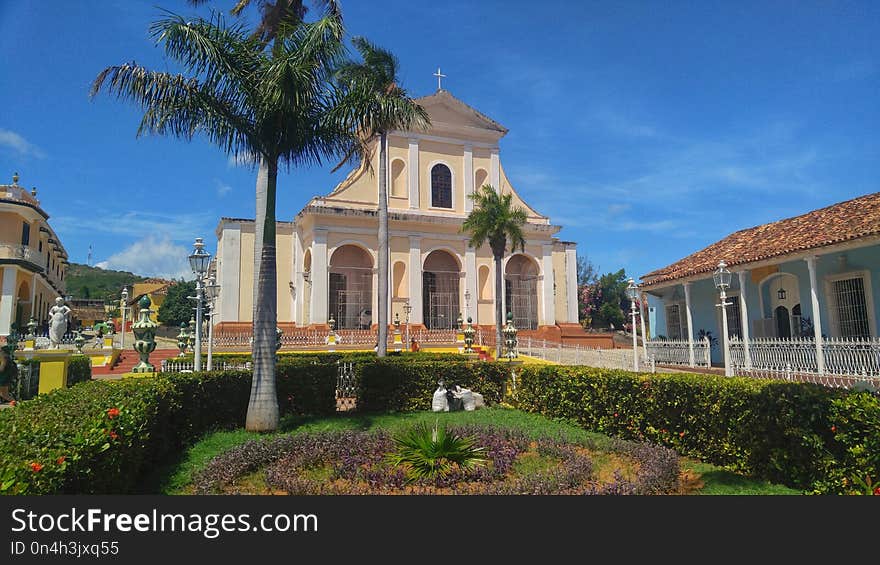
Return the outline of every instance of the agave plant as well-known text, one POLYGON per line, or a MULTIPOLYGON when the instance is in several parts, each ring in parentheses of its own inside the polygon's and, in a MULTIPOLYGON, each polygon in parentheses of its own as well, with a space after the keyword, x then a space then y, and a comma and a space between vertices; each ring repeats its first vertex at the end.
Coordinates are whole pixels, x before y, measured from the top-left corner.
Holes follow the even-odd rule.
POLYGON ((392 438, 397 450, 388 456, 389 464, 404 467, 409 480, 432 479, 447 476, 456 469, 467 469, 487 463, 485 448, 477 445, 474 437, 464 436, 447 430, 445 426, 440 427, 436 421, 433 427, 421 423, 396 435, 392 438))

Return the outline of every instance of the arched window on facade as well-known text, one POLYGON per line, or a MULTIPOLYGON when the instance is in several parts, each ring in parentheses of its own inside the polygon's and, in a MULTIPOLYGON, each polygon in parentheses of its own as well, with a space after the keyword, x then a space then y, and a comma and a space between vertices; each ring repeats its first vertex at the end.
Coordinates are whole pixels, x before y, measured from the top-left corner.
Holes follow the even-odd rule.
POLYGON ((445 164, 436 164, 431 170, 431 203, 432 207, 445 208, 452 208, 452 175, 450 170, 445 164))
POLYGON ((478 169, 475 173, 475 179, 474 188, 475 192, 479 192, 483 186, 487 183, 488 174, 486 170, 482 169, 478 169))
POLYGON ((405 173, 405 164, 403 160, 399 159, 392 160, 391 169, 391 177, 392 181, 391 186, 391 195, 395 197, 407 197, 407 181, 405 173))

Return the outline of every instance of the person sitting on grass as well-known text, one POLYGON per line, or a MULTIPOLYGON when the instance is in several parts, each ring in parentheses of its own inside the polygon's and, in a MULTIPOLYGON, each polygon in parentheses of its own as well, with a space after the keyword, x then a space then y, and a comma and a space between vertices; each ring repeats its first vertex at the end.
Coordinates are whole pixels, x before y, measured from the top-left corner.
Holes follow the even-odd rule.
POLYGON ((10 388, 16 378, 18 369, 16 364, 11 357, 9 350, 9 346, 5 346, 0 349, 0 402, 4 403, 13 401, 14 397, 10 393, 10 388))

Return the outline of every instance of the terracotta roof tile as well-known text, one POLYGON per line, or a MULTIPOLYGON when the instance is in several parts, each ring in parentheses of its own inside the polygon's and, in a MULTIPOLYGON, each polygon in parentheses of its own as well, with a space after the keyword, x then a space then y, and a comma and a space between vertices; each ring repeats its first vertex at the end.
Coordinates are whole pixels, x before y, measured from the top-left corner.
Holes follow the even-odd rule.
POLYGON ((880 234, 880 191, 839 203, 798 216, 738 231, 715 243, 668 266, 642 276, 642 286, 647 287, 693 275, 714 271, 719 261, 724 260, 729 266, 740 265, 874 235, 880 234))

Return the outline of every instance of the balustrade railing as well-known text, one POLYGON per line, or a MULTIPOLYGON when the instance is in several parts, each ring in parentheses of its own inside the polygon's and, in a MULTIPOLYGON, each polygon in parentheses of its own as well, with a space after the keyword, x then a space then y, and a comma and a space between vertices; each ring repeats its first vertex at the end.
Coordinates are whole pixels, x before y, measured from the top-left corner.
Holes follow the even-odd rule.
POLYGON ((690 345, 687 340, 677 340, 661 339, 649 340, 646 345, 649 357, 653 357, 656 363, 669 365, 711 367, 711 347, 707 338, 693 341, 693 365, 691 360, 690 345))
MULTIPOLYGON (((160 367, 160 372, 167 373, 171 373, 194 372, 194 361, 187 361, 171 359, 162 359, 160 367)), ((212 362, 212 370, 217 371, 225 371, 238 370, 249 371, 253 368, 251 362, 239 363, 235 363, 222 361, 220 362, 212 362)))
MULTIPOLYGON (((578 345, 564 345, 560 343, 526 337, 518 340, 517 349, 520 354, 566 365, 581 365, 600 368, 628 370, 633 370, 634 364, 634 350, 621 348, 617 349, 603 349, 582 347, 578 345)), ((647 372, 655 372, 654 360, 645 356, 642 348, 637 348, 635 353, 639 358, 640 371, 647 372)))
POLYGON ((45 259, 40 252, 35 249, 25 245, 0 243, 0 258, 7 259, 18 259, 25 260, 36 265, 41 266, 45 265, 45 259))
MULTIPOLYGON (((750 339, 748 343, 749 355, 746 360, 744 341, 738 338, 731 338, 730 343, 731 362, 735 371, 749 369, 775 371, 782 371, 788 368, 795 373, 819 373, 816 344, 813 338, 793 338, 789 339, 767 338, 750 339)), ((827 338, 822 340, 822 349, 824 361, 824 374, 843 376, 863 376, 880 377, 880 339, 874 338, 857 339, 827 338)))

